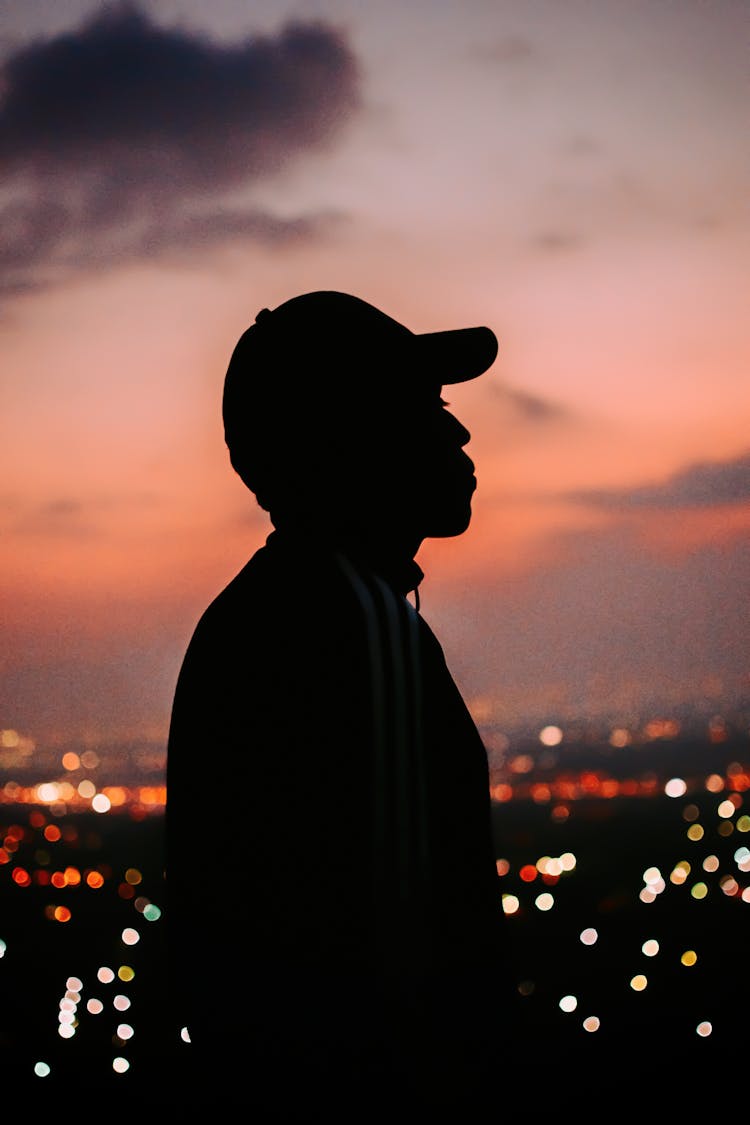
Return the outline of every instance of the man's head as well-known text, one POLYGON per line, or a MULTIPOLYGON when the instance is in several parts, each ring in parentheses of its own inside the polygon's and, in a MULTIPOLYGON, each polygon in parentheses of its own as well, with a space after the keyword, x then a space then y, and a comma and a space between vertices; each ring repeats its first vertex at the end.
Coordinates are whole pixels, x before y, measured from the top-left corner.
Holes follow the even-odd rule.
POLYGON ((474 481, 472 464, 462 449, 470 435, 447 411, 441 396, 442 387, 474 378, 489 368, 497 354, 497 340, 489 328, 472 328, 418 335, 366 302, 344 293, 321 291, 295 297, 273 310, 264 309, 236 344, 226 375, 223 404, 225 434, 233 467, 275 521, 322 516, 329 523, 361 524, 409 531, 417 537, 456 535, 468 526, 474 481))

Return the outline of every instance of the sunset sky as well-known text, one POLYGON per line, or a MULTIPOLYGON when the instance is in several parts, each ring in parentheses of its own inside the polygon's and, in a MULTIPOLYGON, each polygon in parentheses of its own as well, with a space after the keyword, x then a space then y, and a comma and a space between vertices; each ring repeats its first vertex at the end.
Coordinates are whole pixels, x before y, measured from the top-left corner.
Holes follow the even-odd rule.
POLYGON ((234 342, 260 309, 310 289, 337 288, 365 297, 418 332, 486 323, 500 339, 499 357, 488 375, 445 396, 471 433, 479 483, 471 528, 460 538, 422 546, 422 607, 478 720, 512 724, 605 713, 623 720, 692 701, 723 701, 750 687, 746 616, 750 597, 750 321, 748 136, 750 8, 745 0, 273 0, 144 0, 138 5, 2 0, 0 111, 0 333, 2 337, 2 666, 0 724, 47 743, 76 739, 165 737, 178 665, 200 612, 266 537, 270 524, 229 466, 219 417, 223 377, 234 342))

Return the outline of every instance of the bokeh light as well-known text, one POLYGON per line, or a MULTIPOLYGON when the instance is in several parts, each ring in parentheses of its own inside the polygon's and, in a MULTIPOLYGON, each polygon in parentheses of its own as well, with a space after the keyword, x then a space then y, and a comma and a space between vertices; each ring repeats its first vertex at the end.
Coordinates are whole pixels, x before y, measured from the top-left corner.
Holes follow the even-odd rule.
POLYGON ((676 885, 680 885, 684 883, 690 874, 691 866, 689 862, 684 860, 677 863, 670 874, 670 882, 676 885))

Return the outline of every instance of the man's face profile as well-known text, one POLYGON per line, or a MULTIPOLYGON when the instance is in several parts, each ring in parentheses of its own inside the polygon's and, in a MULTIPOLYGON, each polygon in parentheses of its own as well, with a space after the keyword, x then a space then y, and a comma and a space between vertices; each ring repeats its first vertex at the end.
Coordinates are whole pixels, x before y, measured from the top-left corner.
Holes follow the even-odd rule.
POLYGON ((407 448, 407 459, 411 472, 411 484, 414 509, 415 530, 423 537, 445 537, 461 534, 468 527, 471 517, 471 501, 476 485, 473 463, 464 450, 470 439, 470 434, 448 408, 449 404, 439 397, 422 411, 415 425, 412 442, 407 448))
POLYGON ((433 385, 401 401, 396 395, 392 402, 381 402, 375 420, 371 418, 351 430, 349 470, 351 484, 358 489, 363 520, 385 531, 391 530, 416 539, 449 537, 464 533, 471 521, 471 500, 476 487, 473 463, 464 450, 471 435, 450 411, 438 388, 433 385))

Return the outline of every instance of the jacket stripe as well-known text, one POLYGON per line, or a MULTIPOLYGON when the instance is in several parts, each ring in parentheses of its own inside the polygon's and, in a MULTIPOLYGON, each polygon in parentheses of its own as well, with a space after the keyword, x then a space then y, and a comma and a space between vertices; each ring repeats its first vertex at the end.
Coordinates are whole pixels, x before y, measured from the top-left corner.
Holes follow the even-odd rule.
POLYGON ((361 606, 368 645, 373 722, 372 735, 374 840, 374 882, 376 909, 385 908, 386 916, 395 910, 396 916, 417 906, 427 876, 428 854, 427 807, 424 750, 421 713, 422 687, 419 653, 419 618, 411 604, 375 575, 358 569, 344 555, 337 555, 337 562, 361 606))

